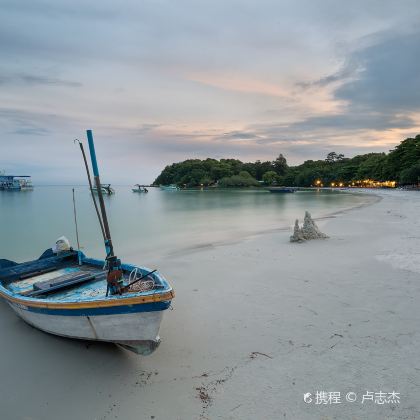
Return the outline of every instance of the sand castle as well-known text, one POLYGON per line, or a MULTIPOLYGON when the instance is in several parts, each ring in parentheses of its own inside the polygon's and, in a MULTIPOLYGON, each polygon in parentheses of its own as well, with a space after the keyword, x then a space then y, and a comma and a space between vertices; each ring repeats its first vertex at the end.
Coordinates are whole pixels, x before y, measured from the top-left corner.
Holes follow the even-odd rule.
POLYGON ((296 242, 300 243, 307 240, 316 239, 325 239, 329 237, 320 231, 315 222, 308 211, 305 212, 304 222, 302 228, 299 227, 299 223, 297 219, 296 219, 294 227, 294 233, 290 238, 290 242, 296 242))
POLYGON ((294 227, 294 232, 292 236, 290 238, 290 242, 301 242, 305 241, 305 239, 303 235, 303 233, 299 225, 298 219, 296 219, 294 227))

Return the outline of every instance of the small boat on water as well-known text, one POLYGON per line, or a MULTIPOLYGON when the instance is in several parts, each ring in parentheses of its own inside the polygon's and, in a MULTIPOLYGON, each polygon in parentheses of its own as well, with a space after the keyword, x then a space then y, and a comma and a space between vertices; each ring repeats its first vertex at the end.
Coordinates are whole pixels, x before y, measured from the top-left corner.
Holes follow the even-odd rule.
POLYGON ((98 170, 92 132, 88 129, 87 134, 97 195, 99 200, 99 207, 95 196, 83 144, 78 140, 83 157, 92 197, 105 245, 106 256, 104 260, 89 258, 80 251, 75 202, 73 190, 74 217, 78 250, 73 250, 65 237, 59 238, 53 248, 44 252, 39 259, 21 263, 0 258, 0 295, 23 320, 39 329, 52 334, 77 339, 103 341, 115 343, 139 354, 146 355, 152 353, 160 343, 159 330, 164 310, 168 309, 174 296, 174 291, 167 281, 155 270, 124 263, 115 255, 108 222, 98 170))
POLYGON ((296 190, 296 188, 290 187, 272 187, 267 189, 271 192, 269 193, 294 193, 296 190))
POLYGON ((160 189, 167 191, 176 191, 181 189, 176 185, 174 184, 169 184, 171 185, 160 185, 160 189))
POLYGON ((133 188, 132 191, 136 193, 148 193, 148 189, 144 186, 139 184, 135 184, 135 187, 137 188, 133 188))
MULTIPOLYGON (((102 194, 109 195, 115 194, 115 190, 111 187, 111 184, 101 184, 100 186, 102 194)), ((94 187, 92 188, 95 193, 98 193, 98 187, 94 187)))

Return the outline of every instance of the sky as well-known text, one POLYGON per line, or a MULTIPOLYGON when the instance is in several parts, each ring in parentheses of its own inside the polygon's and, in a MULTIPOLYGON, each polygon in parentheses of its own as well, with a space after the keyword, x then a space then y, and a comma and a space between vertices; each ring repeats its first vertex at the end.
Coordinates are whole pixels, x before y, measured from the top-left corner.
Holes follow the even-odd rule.
POLYGON ((0 0, 0 168, 9 173, 32 175, 34 184, 69 184, 86 182, 81 154, 73 139, 86 140, 86 129, 93 129, 102 182, 118 184, 150 183, 167 164, 191 158, 237 158, 245 161, 272 160, 282 152, 292 166, 309 159, 323 159, 331 150, 349 157, 363 153, 388 151, 405 138, 420 134, 420 2, 416 0, 354 0, 350 2, 331 0, 188 1, 136 0, 108 1, 0 0))

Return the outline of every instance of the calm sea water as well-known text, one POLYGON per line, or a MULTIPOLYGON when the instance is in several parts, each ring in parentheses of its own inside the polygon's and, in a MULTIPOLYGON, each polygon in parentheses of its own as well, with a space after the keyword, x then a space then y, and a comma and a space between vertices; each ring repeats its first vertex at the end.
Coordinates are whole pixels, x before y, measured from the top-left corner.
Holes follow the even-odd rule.
MULTIPOLYGON (((105 198, 114 246, 118 255, 125 260, 147 265, 148 261, 178 252, 187 252, 192 248, 225 241, 234 240, 264 231, 293 225, 295 218, 302 218, 306 209, 316 218, 346 208, 362 204, 369 200, 367 196, 327 191, 308 191, 291 194, 274 194, 259 190, 226 190, 166 191, 150 188, 148 194, 133 193, 129 186, 115 188, 116 194, 105 198)), ((20 261, 36 258, 47 248, 51 247, 57 238, 65 234, 76 248, 76 240, 71 187, 38 187, 32 191, 20 192, 0 191, 0 257, 20 261)), ((88 187, 75 187, 80 242, 84 252, 91 256, 103 258, 104 254, 102 238, 88 187)))

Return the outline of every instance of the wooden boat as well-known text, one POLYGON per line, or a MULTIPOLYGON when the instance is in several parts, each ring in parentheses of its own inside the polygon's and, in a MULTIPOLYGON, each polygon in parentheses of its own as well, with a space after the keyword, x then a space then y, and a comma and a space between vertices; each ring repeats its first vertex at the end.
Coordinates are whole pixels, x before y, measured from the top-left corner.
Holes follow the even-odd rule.
POLYGON ((132 191, 138 193, 148 193, 148 191, 146 187, 139 184, 135 184, 135 187, 137 188, 133 188, 132 191))
POLYGON ((169 184, 171 185, 160 185, 160 187, 162 190, 169 191, 176 191, 180 189, 178 186, 174 184, 169 184))
POLYGON ((163 313, 169 307, 174 294, 172 288, 160 274, 144 268, 122 263, 123 284, 126 285, 143 276, 144 277, 123 294, 107 295, 107 272, 104 261, 88 258, 82 253, 75 251, 62 252, 54 255, 50 249, 40 259, 19 264, 6 260, 0 260, 0 294, 17 314, 26 322, 44 331, 61 336, 79 339, 104 341, 118 344, 139 354, 146 355, 154 351, 160 343, 159 329, 163 313))
POLYGON ((272 187, 267 189, 271 192, 269 193, 294 193, 296 190, 296 188, 290 187, 272 187))
MULTIPOLYGON (((115 190, 111 187, 111 184, 101 184, 101 190, 102 194, 109 195, 115 194, 115 190)), ((98 193, 98 188, 96 187, 92 187, 93 191, 96 193, 98 193)))
POLYGON ((100 210, 96 201, 83 144, 78 140, 83 157, 91 193, 104 241, 106 257, 103 261, 86 257, 80 250, 78 236, 76 209, 73 190, 74 214, 78 251, 72 250, 66 237, 59 238, 54 248, 48 250, 37 260, 22 263, 18 263, 8 260, 0 260, 0 294, 17 314, 28 323, 46 332, 71 338, 112 342, 140 354, 151 354, 160 343, 159 332, 163 311, 169 308, 174 293, 170 285, 157 271, 128 264, 123 264, 114 252, 102 191, 91 129, 87 130, 87 134, 95 183, 99 200, 100 210))

